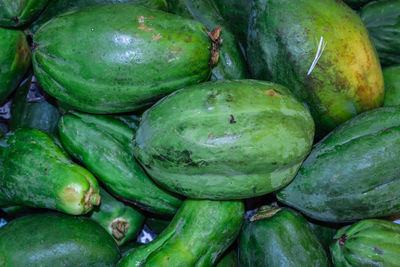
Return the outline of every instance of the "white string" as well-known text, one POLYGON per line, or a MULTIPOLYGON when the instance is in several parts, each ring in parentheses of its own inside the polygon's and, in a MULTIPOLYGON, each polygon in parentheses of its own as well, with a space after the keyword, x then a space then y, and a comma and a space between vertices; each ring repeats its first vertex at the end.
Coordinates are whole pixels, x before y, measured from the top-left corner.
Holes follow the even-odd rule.
POLYGON ((318 62, 327 44, 327 42, 324 42, 323 36, 321 36, 317 52, 313 62, 307 74, 308 75, 310 75, 313 70, 318 62), (322 46, 322 50, 321 48, 322 46))

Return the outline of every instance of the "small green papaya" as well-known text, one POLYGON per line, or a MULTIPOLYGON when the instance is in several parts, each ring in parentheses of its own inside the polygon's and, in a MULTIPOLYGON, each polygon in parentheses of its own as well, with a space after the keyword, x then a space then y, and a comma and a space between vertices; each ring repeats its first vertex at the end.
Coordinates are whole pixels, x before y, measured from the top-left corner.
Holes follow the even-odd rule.
POLYGON ((367 220, 362 220, 350 226, 347 226, 340 229, 335 236, 330 248, 334 266, 339 267, 366 266, 398 266, 400 262, 400 225, 389 221, 373 219, 369 219, 367 220))
POLYGON ((12 204, 43 208, 55 209, 71 215, 78 215, 87 213, 100 203, 99 187, 97 181, 90 172, 78 165, 73 163, 60 149, 49 136, 39 130, 33 129, 20 128, 8 134, 0 140, 0 202, 12 204))
POLYGON ((14 130, 18 128, 32 128, 40 130, 52 136, 58 136, 58 123, 60 116, 58 109, 47 101, 43 95, 39 95, 36 99, 32 99, 29 95, 32 87, 32 92, 36 92, 33 90, 39 90, 35 78, 30 75, 19 86, 15 93, 11 107, 11 117, 9 121, 10 130, 14 130))
POLYGON ((338 127, 314 146, 309 156, 303 163, 294 180, 287 186, 278 192, 277 196, 280 201, 295 208, 310 217, 320 221, 337 222, 347 222, 361 219, 388 216, 400 212, 400 200, 396 193, 400 188, 400 166, 397 161, 400 156, 400 107, 383 107, 359 115, 338 127))
POLYGON ((30 29, 34 34, 40 26, 55 17, 70 10, 79 9, 90 6, 101 4, 129 3, 140 4, 147 7, 167 11, 167 5, 166 0, 58 0, 56 1, 50 1, 46 8, 40 15, 38 19, 33 22, 30 26, 30 29))
POLYGON ((22 80, 30 65, 31 61, 31 52, 26 37, 22 31, 0 28, 0 101, 1 105, 8 96, 9 96, 22 80))
POLYGON ((144 220, 144 216, 133 208, 116 199, 110 195, 107 191, 101 188, 100 190, 101 200, 101 204, 98 208, 93 210, 91 214, 89 215, 92 220, 100 224, 114 239, 119 246, 124 244, 134 238, 140 230, 143 224, 144 220))
POLYGON ((100 267, 113 266, 120 256, 117 245, 109 234, 101 227, 96 223, 85 217, 77 217, 69 216, 57 213, 46 213, 24 216, 13 220, 0 229, 0 266, 5 267, 28 266, 42 267, 59 266, 96 266, 100 267))
POLYGON ((181 205, 182 201, 170 193, 158 187, 146 174, 137 162, 132 153, 132 140, 135 136, 135 132, 122 122, 110 117, 74 112, 68 112, 60 119, 59 126, 59 132, 61 141, 68 153, 81 162, 104 184, 107 189, 115 195, 134 202, 138 204, 141 208, 154 213, 173 215, 181 205))
POLYGON ((387 67, 383 69, 383 73, 385 84, 385 91, 384 106, 399 106, 400 104, 400 65, 396 65, 388 67, 387 67))
POLYGON ((263 206, 244 223, 239 239, 239 264, 243 267, 262 267, 266 266, 277 267, 320 266, 330 266, 326 253, 303 216, 293 210, 286 208, 263 206))
POLYGON ((38 17, 40 13, 44 10, 49 1, 50 0, 0 0, 0 26, 5 27, 19 27, 27 24, 31 22, 38 17))
POLYGON ((222 199, 240 199, 263 195, 274 191, 288 184, 294 177, 301 164, 311 149, 314 135, 314 123, 308 110, 292 94, 287 88, 273 83, 251 80, 209 82, 179 90, 160 101, 145 112, 136 135, 134 155, 154 180, 168 190, 193 198, 222 199))
POLYGON ((53 19, 41 27, 34 36, 33 67, 38 81, 49 94, 76 109, 92 113, 116 113, 134 111, 152 104, 157 100, 170 93, 185 86, 199 83, 209 78, 211 70, 210 59, 217 51, 211 51, 211 41, 200 23, 158 10, 148 8, 135 4, 120 3, 114 4, 97 5, 67 12, 53 19))
POLYGON ((242 201, 223 201, 201 200, 192 200, 186 199, 168 227, 155 239, 151 242, 140 247, 129 254, 120 261, 117 265, 118 267, 133 266, 195 266, 202 267, 211 266, 216 263, 219 258, 224 252, 234 241, 239 233, 244 217, 244 205, 242 201))
MULTIPOLYGON (((197 20, 205 26, 211 34, 212 30, 221 27, 221 31, 220 36, 214 37, 216 41, 221 40, 221 44, 218 44, 219 50, 219 63, 212 69, 211 80, 243 79, 248 78, 247 68, 246 63, 242 55, 235 36, 234 35, 231 30, 231 26, 223 19, 218 9, 213 0, 168 0, 169 12, 191 19, 197 20)), ((215 30, 213 34, 217 34, 215 30)))
POLYGON ((381 0, 379 1, 374 1, 363 7, 360 12, 360 15, 366 26, 373 42, 376 48, 382 65, 387 65, 400 64, 400 1, 396 0, 381 0))
POLYGON ((320 138, 340 124, 362 112, 376 108, 382 105, 384 96, 384 86, 382 73, 376 51, 369 37, 367 29, 358 15, 350 8, 341 1, 333 0, 299 0, 293 1, 271 0, 255 0, 250 21, 247 52, 249 65, 254 78, 279 83, 290 89, 300 101, 307 103, 316 125, 317 137, 320 138))

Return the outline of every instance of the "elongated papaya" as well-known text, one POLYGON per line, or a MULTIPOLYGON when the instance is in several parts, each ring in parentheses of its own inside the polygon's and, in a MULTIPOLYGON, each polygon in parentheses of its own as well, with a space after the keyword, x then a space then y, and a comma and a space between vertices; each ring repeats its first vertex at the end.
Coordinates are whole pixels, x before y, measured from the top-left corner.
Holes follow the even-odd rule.
POLYGON ((382 106, 384 94, 384 84, 380 64, 374 47, 370 40, 367 30, 359 16, 350 8, 341 1, 331 0, 301 0, 293 1, 271 0, 255 0, 250 21, 247 52, 249 65, 254 78, 272 81, 288 87, 296 96, 300 100, 307 103, 315 121, 318 137, 322 137, 337 126, 349 119, 362 112, 382 106))
POLYGON ((239 199, 263 195, 281 188, 291 181, 311 148, 314 135, 314 123, 308 110, 292 94, 287 88, 273 83, 251 80, 209 82, 186 88, 170 95, 145 112, 136 135, 134 155, 154 180, 169 190, 193 198, 222 199, 239 199))
POLYGON ((199 83, 209 78, 211 68, 209 63, 215 51, 211 52, 211 41, 200 23, 158 10, 151 9, 135 4, 120 3, 120 4, 97 5, 67 12, 53 19, 41 27, 34 36, 33 67, 38 81, 49 94, 79 110, 94 113, 115 113, 133 111, 151 104, 162 97, 184 86, 199 83))
POLYGON ((59 128, 60 138, 63 145, 70 154, 84 164, 113 194, 135 202, 142 208, 151 212, 172 215, 176 212, 182 202, 180 199, 160 188, 150 179, 136 161, 132 154, 132 139, 135 135, 135 132, 122 122, 109 117, 97 115, 93 115, 76 112, 71 112, 66 114, 60 119, 59 128))
POLYGON ((23 32, 18 30, 5 29, 0 27, 0 100, 1 105, 8 96, 9 96, 22 80, 30 65, 31 61, 31 52, 25 36, 23 32))
POLYGON ((101 188, 100 191, 101 201, 101 205, 90 214, 90 219, 91 219, 99 224, 112 236, 119 246, 120 246, 133 239, 137 234, 140 230, 143 224, 144 220, 144 216, 139 212, 111 196, 107 191, 101 188))
POLYGON ((374 1, 363 7, 360 12, 360 15, 366 26, 373 42, 376 48, 382 65, 400 64, 400 21, 400 1, 396 0, 382 0, 380 1, 374 1))
POLYGON ((274 267, 323 266, 329 267, 329 262, 325 251, 305 219, 298 213, 290 209, 286 208, 263 206, 244 224, 239 239, 239 260, 240 266, 257 267, 269 266, 274 267))
POLYGON ((84 214, 92 210, 93 206, 99 205, 100 201, 99 188, 96 180, 90 172, 71 161, 60 149, 49 136, 39 130, 20 128, 13 132, 9 132, 5 137, 0 140, 0 202, 36 207, 54 209, 73 215, 84 214))
POLYGON ((36 32, 39 27, 51 19, 61 14, 71 10, 84 8, 85 7, 101 4, 129 3, 133 3, 140 4, 147 7, 167 11, 167 5, 166 0, 58 0, 56 1, 50 1, 46 8, 40 15, 38 19, 31 24, 30 28, 33 33, 36 32))
POLYGON ((119 259, 119 253, 118 248, 110 235, 101 227, 96 223, 85 217, 74 217, 56 213, 46 213, 21 217, 10 222, 4 227, 0 229, 0 266, 5 267, 28 266, 36 266, 40 267, 55 266, 114 266, 115 262, 119 259))
POLYGON ((244 217, 244 205, 242 201, 222 201, 200 200, 191 200, 187 199, 183 204, 173 219, 171 223, 158 237, 151 242, 145 245, 140 247, 129 254, 117 264, 118 267, 131 266, 197 266, 199 267, 212 266, 229 246, 233 243, 239 233, 244 217))
POLYGON ((40 130, 52 136, 58 136, 58 123, 60 116, 58 109, 47 101, 44 96, 40 94, 35 78, 31 75, 21 83, 14 96, 11 108, 11 117, 9 121, 10 129, 14 130, 18 128, 32 128, 40 130), (36 93, 35 97, 30 96, 30 93, 36 93))
POLYGON ((385 91, 384 106, 400 106, 400 65, 395 65, 393 66, 387 67, 383 69, 383 72, 385 84, 385 91))
POLYGON ((5 27, 19 27, 27 24, 31 22, 38 17, 40 13, 44 10, 49 1, 50 0, 2 0, 0 3, 0 26, 5 27))
POLYGON ((222 40, 220 44, 218 44, 219 50, 219 61, 217 66, 212 69, 211 80, 216 80, 243 79, 248 78, 246 63, 242 55, 235 36, 232 32, 231 27, 222 17, 218 9, 213 0, 168 0, 169 12, 191 19, 194 19, 206 26, 209 32, 220 27, 222 28, 220 36, 215 38, 222 40))
POLYGON ((338 231, 334 238, 336 240, 331 245, 331 253, 334 265, 338 267, 365 266, 398 266, 400 262, 400 225, 389 221, 373 219, 360 221, 350 226, 344 227, 338 231))
POLYGON ((323 221, 336 222, 345 222, 367 218, 373 218, 392 215, 400 211, 400 200, 396 193, 400 188, 400 168, 398 161, 400 150, 400 107, 385 107, 363 113, 339 126, 322 140, 316 144, 308 157, 304 162, 294 180, 277 194, 279 200, 288 205, 294 207, 312 218, 323 221))

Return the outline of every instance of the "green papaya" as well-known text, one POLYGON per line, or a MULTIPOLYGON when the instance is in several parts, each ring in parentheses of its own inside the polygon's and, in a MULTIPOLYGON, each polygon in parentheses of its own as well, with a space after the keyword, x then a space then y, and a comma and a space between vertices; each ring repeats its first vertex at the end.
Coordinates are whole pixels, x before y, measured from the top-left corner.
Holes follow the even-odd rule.
POLYGON ((38 17, 40 13, 44 10, 49 1, 50 0, 0 0, 0 26, 5 27, 19 27, 27 24, 31 22, 38 17))
POLYGON ((199 83, 209 78, 211 68, 209 64, 211 58, 216 51, 211 52, 211 42, 200 23, 158 10, 151 9, 135 4, 117 4, 97 5, 70 11, 53 19, 41 27, 34 36, 33 67, 38 81, 49 94, 78 110, 94 113, 115 113, 133 111, 150 105, 162 97, 184 86, 199 83))
POLYGON ((101 198, 101 205, 90 214, 90 218, 94 221, 100 224, 114 239, 119 246, 124 244, 129 241, 135 238, 138 232, 140 231, 144 221, 144 216, 133 208, 119 201, 113 197, 105 190, 101 188, 100 192, 101 198))
POLYGON ((246 54, 245 52, 247 44, 247 37, 251 8, 253 0, 214 0, 217 6, 220 13, 227 23, 229 23, 231 29, 236 35, 243 54, 246 58, 246 54))
POLYGON ((126 244, 120 247, 119 246, 120 252, 122 257, 124 257, 138 248, 143 245, 143 244, 135 242, 131 242, 131 243, 126 244))
POLYGON ((365 266, 398 266, 400 262, 400 225, 389 221, 374 219, 370 219, 360 221, 350 226, 344 227, 338 231, 334 238, 335 240, 331 245, 331 253, 334 265, 338 267, 365 266))
POLYGON ((400 104, 400 64, 398 65, 394 65, 383 69, 383 73, 385 84, 385 91, 384 106, 399 106, 400 104))
POLYGON ((280 201, 299 210, 303 213, 317 220, 333 222, 346 222, 360 219, 387 216, 392 215, 400 211, 400 200, 395 192, 400 189, 400 168, 398 161, 400 150, 400 107, 385 107, 363 113, 339 126, 313 147, 312 151, 301 167, 294 180, 277 194, 280 201))
POLYGON ((38 95, 37 99, 30 97, 29 93, 35 90, 38 90, 36 80, 30 75, 21 83, 14 96, 11 108, 11 117, 9 121, 10 129, 14 130, 18 128, 32 128, 40 130, 52 136, 58 136, 58 123, 60 116, 58 109, 47 101, 43 95, 38 95))
MULTIPOLYGON (((368 3, 374 1, 372 0, 345 0, 343 1, 351 7, 354 8, 359 8, 368 3)), ((381 1, 383 0, 379 0, 377 1, 381 1)))
POLYGON ((115 262, 120 258, 118 248, 110 235, 101 227, 96 223, 85 217, 74 217, 56 213, 43 213, 45 214, 30 215, 18 218, 10 222, 4 227, 0 229, 0 266, 5 267, 28 266, 42 267, 59 266, 114 266, 115 262))
POLYGON ((238 256, 235 250, 232 249, 231 251, 228 251, 228 253, 226 253, 216 265, 216 267, 238 267, 238 256))
POLYGON ((147 7, 162 10, 167 11, 167 5, 166 0, 59 0, 55 1, 51 1, 46 8, 41 14, 38 19, 33 22, 30 27, 31 32, 35 33, 43 24, 55 17, 70 10, 79 9, 90 6, 101 4, 131 3, 140 4, 147 7))
POLYGON ((55 209, 71 215, 85 214, 91 210, 100 203, 100 199, 98 183, 91 173, 71 161, 60 149, 49 136, 38 130, 32 129, 21 128, 9 133, 0 140, 0 202, 11 204, 43 208, 55 209))
POLYGON ((367 28, 378 53, 382 65, 387 65, 400 64, 400 1, 396 0, 381 0, 372 2, 361 9, 360 15, 367 28))
POLYGON ((211 80, 243 79, 248 78, 246 63, 242 55, 235 36, 234 35, 231 30, 231 26, 223 19, 218 9, 213 0, 168 0, 169 12, 191 19, 196 20, 205 25, 209 32, 219 27, 223 27, 219 37, 222 42, 219 46, 219 61, 217 66, 212 69, 211 80))
POLYGON ((113 117, 114 118, 126 124, 128 127, 136 132, 139 126, 141 119, 141 117, 136 115, 112 115, 113 117))
POLYGON ((255 0, 250 21, 248 40, 248 61, 253 77, 278 83, 288 87, 296 96, 300 100, 308 104, 316 125, 316 135, 320 138, 340 124, 360 113, 381 106, 383 101, 384 93, 384 85, 381 69, 377 55, 364 24, 357 14, 341 1, 331 0, 302 0, 292 1, 270 0, 255 0))
POLYGON ((329 266, 328 258, 325 251, 305 219, 298 213, 290 209, 286 208, 263 206, 245 222, 239 237, 239 265, 243 267, 248 266, 254 267, 259 266, 283 267, 314 266, 329 266))
POLYGON ((267 194, 284 186, 292 180, 301 164, 311 149, 314 135, 314 123, 308 110, 292 94, 287 88, 273 83, 251 80, 209 82, 186 88, 170 95, 145 112, 136 135, 134 154, 145 169, 156 182, 171 191, 193 198, 224 199, 242 199, 267 194))
POLYGON ((59 132, 61 141, 68 153, 81 162, 115 195, 132 201, 136 203, 142 208, 151 212, 169 215, 173 216, 183 201, 158 187, 146 174, 137 162, 132 154, 132 139, 135 135, 135 132, 122 122, 109 117, 97 115, 93 115, 76 112, 69 112, 60 119, 59 128, 59 132))
POLYGON ((5 29, 0 27, 0 100, 1 105, 7 97, 14 91, 22 80, 30 65, 31 61, 31 52, 25 36, 23 32, 18 30, 5 29))
POLYGON ((155 239, 151 242, 140 247, 129 254, 120 261, 117 265, 118 267, 131 266, 196 266, 200 267, 205 266, 212 266, 224 252, 233 242, 239 233, 244 217, 244 205, 242 201, 223 201, 201 200, 192 200, 186 199, 167 228, 155 239))
POLYGON ((329 250, 329 246, 332 242, 333 238, 337 231, 337 228, 330 226, 324 225, 319 223, 308 221, 309 224, 315 235, 318 239, 323 247, 327 250, 329 250))

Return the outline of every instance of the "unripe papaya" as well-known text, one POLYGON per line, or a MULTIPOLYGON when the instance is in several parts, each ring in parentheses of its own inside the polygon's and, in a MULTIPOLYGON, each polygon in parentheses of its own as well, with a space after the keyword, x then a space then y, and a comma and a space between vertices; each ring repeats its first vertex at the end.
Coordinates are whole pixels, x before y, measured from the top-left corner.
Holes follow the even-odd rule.
POLYGON ((383 69, 383 72, 385 84, 385 91, 384 106, 400 106, 400 65, 392 65, 394 66, 387 67, 383 69))
POLYGON ((72 162, 60 149, 49 136, 38 130, 32 129, 21 128, 9 133, 0 140, 0 202, 35 207, 54 209, 73 215, 78 215, 87 213, 100 203, 99 187, 97 182, 93 175, 82 167, 72 162))
POLYGON ((135 4, 117 4, 97 5, 67 12, 53 19, 41 27, 34 36, 33 66, 35 74, 39 82, 49 94, 78 110, 94 113, 115 113, 133 111, 151 104, 162 97, 184 86, 199 83, 209 78, 211 69, 209 64, 212 57, 210 39, 200 23, 158 10, 151 9, 135 4))
POLYGON ((0 0, 0 26, 5 27, 19 27, 27 24, 33 21, 43 10, 46 6, 50 0, 0 0))

